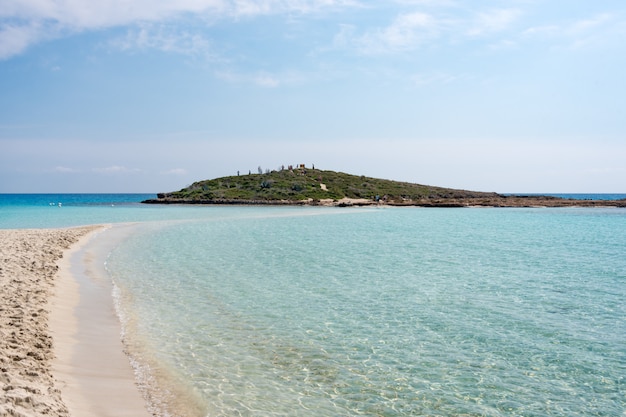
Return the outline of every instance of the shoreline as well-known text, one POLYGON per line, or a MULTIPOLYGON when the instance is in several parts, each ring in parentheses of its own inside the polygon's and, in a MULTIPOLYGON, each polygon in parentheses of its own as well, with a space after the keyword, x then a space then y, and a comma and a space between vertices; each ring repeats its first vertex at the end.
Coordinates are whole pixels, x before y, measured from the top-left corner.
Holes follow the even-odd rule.
POLYGON ((240 206, 256 205, 261 206, 311 206, 334 207, 410 207, 433 208, 473 208, 477 207, 494 208, 542 208, 591 207, 603 208, 614 207, 626 208, 626 199, 616 200, 581 200, 542 196, 500 196, 496 197, 446 198, 427 198, 419 200, 383 200, 377 201, 370 199, 345 197, 338 200, 329 199, 315 200, 256 200, 234 199, 192 199, 165 197, 141 201, 142 204, 165 205, 211 205, 240 206))
POLYGON ((0 415, 47 415, 55 417, 69 416, 69 412, 62 398, 62 394, 52 371, 52 361, 54 357, 54 342, 49 329, 50 304, 49 299, 53 293, 58 270, 57 261, 63 257, 65 251, 78 241, 80 237, 95 229, 94 227, 68 229, 0 229, 0 281, 2 292, 0 314, 0 362, 1 366, 0 381, 0 415))
POLYGON ((60 262, 55 303, 52 309, 52 330, 55 343, 56 358, 53 362, 53 371, 71 416, 90 417, 109 416, 150 417, 146 403, 136 383, 134 372, 121 339, 121 324, 115 308, 112 294, 113 286, 103 267, 109 253, 127 234, 132 225, 101 226, 72 247, 60 262))
POLYGON ((151 416, 135 381, 134 373, 120 338, 121 325, 115 311, 111 292, 112 284, 99 270, 104 271, 103 262, 110 251, 129 228, 116 225, 114 233, 110 227, 94 225, 59 229, 0 229, 0 282, 2 291, 0 313, 0 415, 18 415, 59 417, 78 416, 151 416), (101 238, 100 233, 107 233, 106 239, 101 238))

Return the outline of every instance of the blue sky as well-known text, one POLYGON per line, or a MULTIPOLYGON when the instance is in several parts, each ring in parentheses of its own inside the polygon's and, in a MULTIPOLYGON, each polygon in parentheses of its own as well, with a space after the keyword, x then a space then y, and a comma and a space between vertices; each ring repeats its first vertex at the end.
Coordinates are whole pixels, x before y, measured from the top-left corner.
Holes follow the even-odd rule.
POLYGON ((352 0, 131 0, 3 0, 0 9, 0 192, 155 192, 176 190, 198 180, 301 163, 356 174, 455 188, 503 192, 626 192, 626 5, 623 1, 553 0, 403 0, 380 2, 352 0))

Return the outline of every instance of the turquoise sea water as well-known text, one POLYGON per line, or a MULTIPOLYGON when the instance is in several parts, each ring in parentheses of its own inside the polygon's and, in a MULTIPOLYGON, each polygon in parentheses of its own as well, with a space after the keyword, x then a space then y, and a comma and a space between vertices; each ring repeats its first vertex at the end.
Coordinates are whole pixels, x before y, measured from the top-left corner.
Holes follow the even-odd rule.
POLYGON ((69 220, 60 215, 69 207, 38 207, 20 221, 5 215, 7 208, 0 205, 0 227, 38 227, 39 211, 50 227, 66 226, 77 218, 99 223, 141 221, 134 233, 112 251, 105 266, 116 286, 125 335, 142 381, 149 386, 156 409, 167 404, 183 414, 222 416, 625 416, 626 404, 626 210, 613 208, 521 209, 478 208, 454 209, 393 208, 363 209, 240 207, 161 207, 115 204, 106 206, 77 205, 69 220))
POLYGON ((568 199, 581 200, 617 200, 626 199, 626 194, 613 193, 611 194, 603 194, 581 193, 572 193, 568 194, 560 193, 534 193, 522 194, 516 193, 518 194, 508 194, 511 195, 540 196, 551 196, 568 199))

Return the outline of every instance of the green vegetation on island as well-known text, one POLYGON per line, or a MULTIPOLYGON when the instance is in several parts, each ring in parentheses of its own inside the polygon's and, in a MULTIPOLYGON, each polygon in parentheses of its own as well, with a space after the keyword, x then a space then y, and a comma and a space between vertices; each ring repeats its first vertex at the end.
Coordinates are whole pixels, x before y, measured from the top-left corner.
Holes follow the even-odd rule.
POLYGON ((263 204, 286 205, 320 205, 343 206, 384 204, 399 206, 405 205, 431 207, 498 206, 505 207, 536 206, 564 206, 581 205, 590 206, 599 205, 624 206, 626 202, 601 202, 573 200, 542 196, 507 196, 489 192, 480 192, 446 188, 353 175, 334 171, 311 168, 300 165, 296 167, 291 166, 264 172, 259 167, 258 172, 199 181, 178 191, 158 194, 157 199, 143 201, 144 203, 161 204, 263 204))
POLYGON ((239 175, 199 181, 179 191, 158 195, 161 200, 175 200, 189 202, 234 202, 239 201, 262 202, 309 203, 313 202, 338 201, 345 199, 389 202, 399 204, 409 201, 432 199, 478 197, 495 197, 495 193, 479 193, 387 180, 299 166, 252 174, 239 175))

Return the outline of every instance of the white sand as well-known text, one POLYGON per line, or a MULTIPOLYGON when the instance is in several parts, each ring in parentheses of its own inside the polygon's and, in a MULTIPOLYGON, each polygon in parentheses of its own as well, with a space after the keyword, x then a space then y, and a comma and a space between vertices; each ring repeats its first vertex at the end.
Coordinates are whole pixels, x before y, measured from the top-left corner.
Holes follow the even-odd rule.
POLYGON ((48 300, 52 292, 57 269, 56 263, 63 255, 63 251, 92 229, 69 229, 67 230, 0 230, 0 279, 2 294, 0 304, 0 376, 0 415, 29 416, 47 415, 52 416, 68 416, 69 412, 61 397, 61 394, 51 372, 51 363, 53 356, 53 342, 48 325, 48 300))
POLYGON ((0 282, 2 294, 0 303, 0 416, 73 416, 78 417, 101 416, 148 416, 144 401, 134 383, 134 376, 120 340, 120 327, 113 308, 109 282, 89 275, 94 262, 100 261, 95 252, 83 248, 96 246, 86 244, 96 233, 104 233, 104 227, 93 226, 72 229, 0 230, 0 282))

